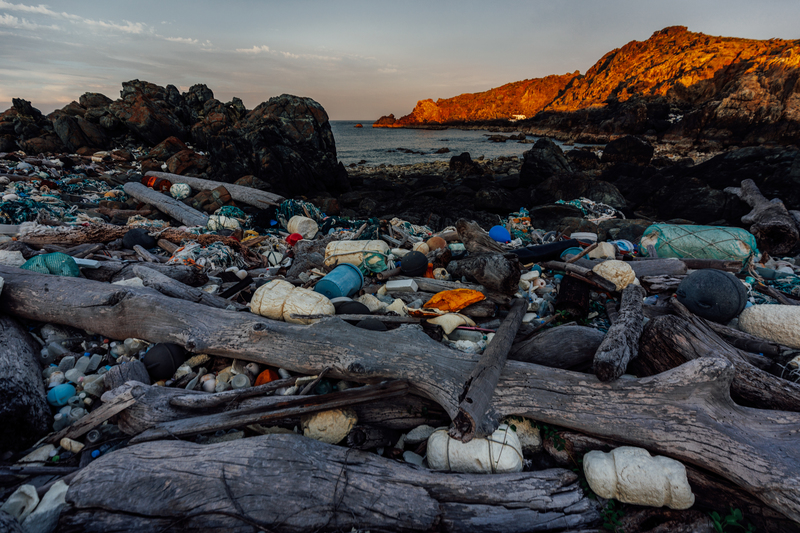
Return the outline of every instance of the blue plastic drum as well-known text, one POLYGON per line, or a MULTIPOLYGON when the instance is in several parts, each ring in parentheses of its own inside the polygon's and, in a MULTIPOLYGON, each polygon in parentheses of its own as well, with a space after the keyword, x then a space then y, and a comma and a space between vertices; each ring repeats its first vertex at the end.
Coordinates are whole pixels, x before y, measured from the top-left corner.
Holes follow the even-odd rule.
POLYGON ((314 289, 315 291, 324 295, 329 299, 341 297, 350 297, 361 289, 363 285, 363 275, 358 267, 347 263, 339 265, 317 283, 314 289))

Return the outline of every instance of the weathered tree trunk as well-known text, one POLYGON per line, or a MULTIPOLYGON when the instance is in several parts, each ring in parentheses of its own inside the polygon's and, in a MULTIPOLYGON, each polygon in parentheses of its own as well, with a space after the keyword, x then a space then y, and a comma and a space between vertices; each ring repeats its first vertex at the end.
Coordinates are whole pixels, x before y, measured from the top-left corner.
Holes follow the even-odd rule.
POLYGON ((188 226, 200 226, 205 227, 208 221, 208 216, 176 200, 170 196, 151 189, 140 183, 134 182, 129 182, 124 185, 125 192, 139 200, 155 207, 164 213, 188 226))
POLYGON ((800 412, 800 384, 784 380, 750 364, 739 350, 727 344, 712 331, 697 320, 689 320, 674 316, 663 316, 650 321, 645 328, 641 338, 640 351, 641 363, 635 368, 640 375, 660 373, 681 364, 688 360, 705 357, 722 357, 730 361, 734 366, 735 374, 731 390, 735 397, 762 409, 777 409, 788 411, 800 412))
MULTIPOLYGON (((112 282, 137 277, 132 270, 138 266, 134 263, 130 263, 118 261, 108 261, 106 262, 101 262, 98 268, 94 269, 83 269, 83 275, 88 279, 99 281, 112 282)), ((183 284, 191 286, 200 286, 208 281, 207 276, 198 268, 188 265, 163 265, 159 263, 154 263, 147 266, 147 267, 183 284)))
POLYGON ((105 374, 104 382, 105 390, 112 390, 123 385, 129 381, 136 381, 148 385, 151 383, 150 377, 144 364, 138 360, 133 360, 128 363, 115 365, 105 374))
POLYGON ((213 445, 200 445, 177 441, 160 441, 130 447, 98 459, 74 477, 66 497, 69 506, 61 515, 59 532, 159 531, 169 527, 170 531, 251 532, 256 528, 267 531, 296 533, 329 530, 427 531, 440 528, 444 531, 473 531, 488 523, 507 532, 528 531, 535 525, 541 531, 583 528, 596 524, 600 516, 595 503, 582 495, 575 473, 562 469, 504 475, 452 474, 436 473, 356 450, 328 445, 296 435, 270 435, 213 445))
POLYGON ((725 191, 736 195, 753 208, 751 212, 741 218, 742 223, 751 225, 749 230, 758 240, 759 248, 773 255, 777 256, 788 253, 800 242, 800 234, 794 220, 781 200, 777 198, 769 201, 763 196, 753 180, 748 179, 741 181, 741 187, 727 187, 725 191))
POLYGON ((473 280, 491 290, 506 294, 513 294, 517 291, 520 277, 520 269, 519 262, 514 255, 490 254, 477 254, 455 261, 451 261, 447 267, 447 271, 456 279, 466 276, 468 280, 473 280))
POLYGON ((581 366, 589 366, 603 339, 605 334, 597 329, 584 326, 569 326, 565 325, 543 331, 527 341, 520 342, 513 345, 509 354, 509 359, 518 361, 546 366, 554 368, 569 369, 581 366))
POLYGON ((230 307, 237 309, 244 309, 244 306, 184 284, 150 268, 150 265, 133 265, 133 272, 138 278, 142 279, 144 286, 155 289, 161 293, 171 297, 178 298, 212 307, 223 309, 230 307))
POLYGON ((611 326, 594 357, 593 369, 598 378, 602 381, 609 381, 619 378, 625 371, 629 362, 638 356, 640 338, 643 326, 642 300, 646 294, 642 286, 631 284, 622 291, 621 307, 618 317, 611 326))
MULTIPOLYGON (((93 224, 89 226, 22 226, 18 240, 23 243, 40 246, 48 244, 56 244, 73 245, 87 243, 106 243, 123 237, 132 228, 127 226, 119 226, 108 224, 93 224)), ((254 257, 253 252, 236 240, 229 237, 211 234, 198 235, 185 232, 175 228, 167 228, 163 230, 157 230, 160 238, 178 244, 185 240, 196 241, 205 246, 218 241, 250 258, 254 257)))
POLYGON ((210 180, 162 172, 150 171, 144 175, 166 179, 173 183, 185 183, 197 191, 212 190, 223 185, 233 199, 261 209, 265 209, 271 206, 277 206, 286 199, 276 194, 244 186, 218 182, 210 180))
POLYGON ((517 299, 513 301, 508 315, 496 333, 492 341, 485 349, 479 360, 467 379, 459 396, 460 403, 448 435, 468 443, 474 437, 484 437, 492 434, 499 426, 499 416, 489 411, 491 400, 501 372, 506 362, 509 351, 527 309, 527 300, 517 299))
POLYGON ((472 254, 491 253, 496 253, 503 254, 507 252, 502 246, 489 236, 487 232, 480 227, 477 223, 463 219, 459 219, 456 223, 456 227, 459 238, 465 245, 466 250, 472 254))
POLYGON ((17 450, 26 448, 48 432, 52 423, 52 416, 46 400, 46 393, 39 363, 39 349, 25 329, 15 319, 0 314, 0 383, 0 429, 0 450, 17 450))
MULTIPOLYGON (((736 484, 794 520, 800 521, 800 447, 784 445, 800 430, 800 413, 743 408, 732 402, 729 392, 735 373, 732 363, 718 357, 705 357, 651 378, 603 383, 587 375, 511 361, 506 364, 493 397, 493 408, 502 414, 517 414, 595 435, 612 438, 706 468, 736 484)), ((412 391, 435 400, 452 417, 458 412, 458 393, 478 358, 454 351, 431 340, 416 327, 406 326, 387 332, 360 330, 333 318, 307 326, 287 324, 248 314, 219 310, 126 288, 79 279, 44 275, 0 266, 6 284, 0 298, 0 311, 31 319, 73 325, 115 338, 136 337, 156 342, 176 342, 194 351, 254 361, 309 374, 331 367, 328 377, 364 381, 399 378, 409 382, 412 391)))

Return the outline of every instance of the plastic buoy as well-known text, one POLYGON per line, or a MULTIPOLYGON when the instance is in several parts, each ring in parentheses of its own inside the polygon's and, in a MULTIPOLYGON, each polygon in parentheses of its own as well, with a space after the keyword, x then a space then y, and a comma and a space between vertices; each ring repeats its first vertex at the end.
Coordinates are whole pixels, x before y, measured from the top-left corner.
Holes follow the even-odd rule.
POLYGON ((175 373, 179 366, 185 362, 186 358, 184 349, 180 345, 169 343, 159 343, 154 346, 143 356, 142 361, 154 382, 171 378, 175 373))
POLYGON ((419 276, 423 276, 427 270, 428 264, 427 256, 419 252, 413 252, 413 251, 403 256, 401 263, 401 272, 405 275, 413 277, 419 276))
POLYGON ((494 240, 502 243, 506 243, 511 241, 511 235, 505 227, 498 225, 492 227, 489 231, 489 236, 494 240))
POLYGON ((676 292, 678 301, 687 307, 690 311, 703 318, 722 324, 726 324, 741 313, 747 301, 747 292, 741 282, 731 273, 713 269, 703 269, 691 273, 681 282, 676 292))

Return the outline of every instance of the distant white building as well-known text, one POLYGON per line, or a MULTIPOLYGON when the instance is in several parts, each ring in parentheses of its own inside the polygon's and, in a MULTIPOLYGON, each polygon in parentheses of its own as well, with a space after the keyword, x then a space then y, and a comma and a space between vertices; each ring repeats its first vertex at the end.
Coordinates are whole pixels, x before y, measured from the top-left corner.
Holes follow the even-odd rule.
POLYGON ((512 118, 509 120, 513 122, 515 121, 524 120, 527 118, 526 115, 516 114, 517 115, 512 115, 512 118))

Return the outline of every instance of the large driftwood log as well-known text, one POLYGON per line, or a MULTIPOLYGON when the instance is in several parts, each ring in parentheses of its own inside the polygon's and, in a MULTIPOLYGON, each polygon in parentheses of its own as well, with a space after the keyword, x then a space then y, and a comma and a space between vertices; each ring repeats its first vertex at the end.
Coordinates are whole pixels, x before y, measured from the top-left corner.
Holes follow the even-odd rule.
POLYGON ((485 349, 479 360, 467 379, 459 396, 460 403, 448 435, 468 443, 474 437, 484 437, 492 434, 499 426, 499 417, 489 411, 492 396, 512 344, 527 309, 527 300, 515 299, 506 318, 497 331, 492 341, 485 349))
POLYGON ((200 445, 177 441, 161 441, 134 446, 96 460, 74 477, 66 497, 69 506, 61 515, 59 532, 74 532, 195 531, 243 533, 258 530, 280 532, 349 531, 353 529, 387 531, 476 531, 489 523, 503 531, 583 529, 597 523, 599 516, 596 504, 584 496, 573 472, 563 469, 496 475, 436 473, 356 450, 328 445, 296 435, 269 435, 213 445, 200 445))
POLYGON ((512 254, 508 255, 496 254, 475 254, 459 260, 450 262, 447 266, 447 270, 454 279, 461 279, 463 275, 469 280, 473 280, 491 290, 506 294, 513 294, 517 291, 521 273, 518 259, 512 254))
POLYGON ((286 199, 276 194, 244 186, 219 182, 192 177, 162 172, 150 171, 144 175, 160 178, 164 178, 173 183, 184 183, 196 190, 212 190, 223 185, 230 195, 232 199, 263 209, 278 205, 286 199))
MULTIPOLYGON (((639 446, 702 467, 729 480, 794 520, 800 522, 800 447, 786 445, 800 429, 800 413, 743 408, 732 402, 729 391, 736 372, 730 361, 717 357, 703 357, 651 378, 602 383, 591 376, 512 361, 506 363, 493 397, 493 407, 499 414, 515 414, 639 446)), ((219 310, 126 288, 79 279, 49 276, 2 266, 0 272, 6 283, 0 298, 0 311, 24 318, 72 325, 116 338, 137 337, 156 342, 175 342, 195 351, 259 362, 309 374, 331 367, 328 377, 372 381, 389 378, 408 380, 412 391, 437 401, 452 418, 458 412, 458 393, 479 358, 454 351, 429 339, 418 327, 406 326, 387 332, 362 331, 333 318, 307 326, 287 324, 248 314, 219 310)))
POLYGON ((800 412, 800 384, 784 380, 750 364, 743 352, 729 345, 700 321, 673 316, 663 316, 650 321, 644 329, 640 345, 640 357, 643 361, 635 367, 638 374, 642 375, 659 373, 693 359, 704 357, 724 357, 734 365, 735 375, 731 390, 735 397, 760 408, 800 412))
POLYGON ((176 200, 170 196, 149 188, 140 183, 134 182, 129 182, 124 185, 125 193, 141 201, 151 205, 164 213, 188 226, 200 226, 205 227, 208 222, 209 216, 183 203, 176 200))
POLYGON ((134 265, 133 272, 136 276, 142 280, 143 284, 147 287, 153 288, 161 293, 174 298, 178 298, 212 307, 223 309, 229 308, 238 309, 244 309, 245 306, 206 292, 182 283, 167 276, 151 268, 150 265, 134 265))
POLYGON ((748 179, 741 181, 741 187, 727 187, 724 191, 736 195, 745 202, 752 207, 752 211, 740 219, 745 224, 751 224, 749 231, 756 237, 760 249, 776 256, 788 253, 800 242, 800 233, 794 219, 781 200, 776 198, 770 201, 763 196, 753 180, 748 179))
MULTIPOLYGON (((86 226, 46 226, 25 223, 21 226, 18 241, 35 246, 51 244, 75 245, 86 243, 107 243, 124 237, 131 227, 106 224, 94 224, 86 226)), ((215 242, 220 242, 249 257, 253 258, 253 253, 238 240, 228 237, 211 234, 196 235, 174 228, 167 228, 162 230, 152 229, 151 233, 158 234, 159 238, 178 244, 187 240, 196 241, 205 246, 215 242)))
MULTIPOLYGON (((88 279, 98 281, 113 282, 138 277, 134 274, 134 270, 138 265, 135 263, 131 263, 119 261, 106 261, 99 264, 98 268, 92 269, 83 269, 83 275, 88 279)), ((152 263, 146 267, 183 284, 194 287, 202 285, 208 281, 208 277, 198 268, 188 265, 166 265, 158 263, 152 263)))
POLYGON ((619 378, 625 371, 629 362, 637 357, 639 348, 639 340, 642 332, 643 324, 642 301, 646 294, 643 288, 638 285, 631 284, 622 291, 621 307, 618 317, 611 326, 594 357, 593 369, 598 378, 602 381, 609 381, 619 378))
POLYGON ((497 242, 489 236, 489 234, 473 221, 468 221, 464 219, 459 219, 456 223, 456 227, 459 239, 463 242, 467 251, 473 254, 488 253, 497 253, 502 254, 507 251, 497 242))
POLYGON ((537 364, 554 368, 571 369, 578 367, 589 366, 603 339, 605 334, 597 329, 584 326, 569 326, 565 325, 545 330, 531 338, 513 345, 509 354, 509 359, 524 362, 537 364))
POLYGON ((39 349, 25 329, 15 320, 8 316, 0 315, 0 381, 0 397, 4 398, 0 404, 0 427, 4 428, 0 433, 0 450, 17 450, 26 448, 48 432, 52 423, 52 417, 46 399, 46 393, 39 363, 39 349))
MULTIPOLYGON (((211 394, 164 387, 148 386, 135 382, 130 382, 117 389, 107 392, 103 397, 103 401, 110 401, 131 389, 138 400, 119 415, 119 429, 128 435, 135 435, 164 423, 205 415, 226 412, 233 414, 269 409, 277 403, 303 398, 299 396, 264 396, 244 399, 240 401, 232 400, 225 404, 210 406, 203 410, 183 407, 175 404, 185 403, 187 397, 197 398, 199 401, 226 393, 211 394)), ((448 424, 450 419, 440 406, 426 399, 416 396, 407 395, 393 398, 387 401, 377 401, 367 404, 356 404, 351 408, 357 413, 360 423, 374 425, 402 431, 407 431, 423 424, 437 427, 448 424)), ((286 420, 294 420, 291 416, 286 420)))

